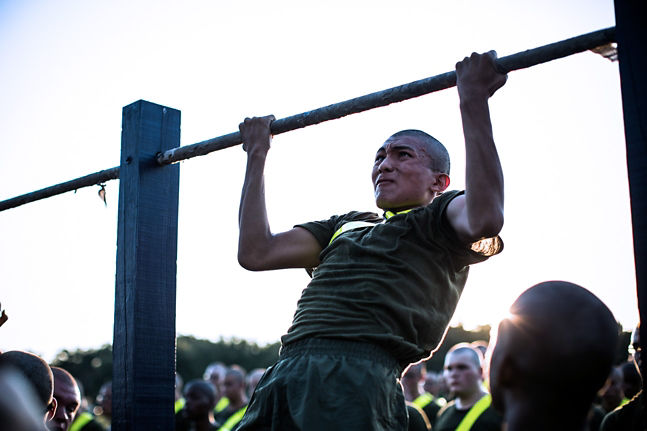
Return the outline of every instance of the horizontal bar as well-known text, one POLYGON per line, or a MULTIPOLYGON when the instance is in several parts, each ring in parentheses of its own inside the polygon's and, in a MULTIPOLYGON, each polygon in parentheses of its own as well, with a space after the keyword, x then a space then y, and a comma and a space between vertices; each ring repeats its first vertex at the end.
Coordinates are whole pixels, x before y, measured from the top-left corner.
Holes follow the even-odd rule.
MULTIPOLYGON (((271 131, 275 135, 376 108, 456 86, 456 75, 454 70, 445 73, 338 103, 274 121, 271 125, 271 131)), ((611 27, 503 57, 497 60, 497 66, 503 73, 526 68, 595 48, 615 41, 615 27, 611 27)), ((191 145, 175 148, 158 155, 157 162, 161 165, 173 163, 237 145, 241 143, 240 132, 235 132, 191 145)))
POLYGON ((119 166, 100 171, 72 180, 45 188, 26 194, 22 195, 0 202, 0 211, 10 209, 24 204, 43 199, 85 187, 99 184, 111 180, 119 178, 119 166))
MULTIPOLYGON (((275 135, 353 114, 399 102, 455 86, 456 82, 455 70, 445 73, 338 103, 274 121, 271 126, 271 131, 275 135)), ((503 57, 497 60, 497 67, 505 73, 526 68, 595 48, 615 41, 615 27, 611 27, 503 57)), ((88 186, 119 178, 119 166, 63 183, 0 202, 0 211, 88 186)), ((166 165, 234 146, 241 143, 240 132, 236 132, 167 151, 156 156, 158 164, 166 165)))

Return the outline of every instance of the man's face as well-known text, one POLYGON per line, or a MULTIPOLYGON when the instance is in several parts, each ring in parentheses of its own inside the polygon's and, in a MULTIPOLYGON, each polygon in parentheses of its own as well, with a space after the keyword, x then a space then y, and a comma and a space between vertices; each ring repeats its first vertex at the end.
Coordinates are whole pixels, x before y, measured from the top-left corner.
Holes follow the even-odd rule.
POLYGON ((224 388, 224 396, 231 400, 240 398, 241 389, 242 383, 233 375, 229 375, 225 377, 223 386, 224 388))
POLYGON ((193 419, 200 419, 208 415, 213 407, 213 403, 211 402, 209 397, 205 392, 205 391, 192 385, 185 393, 185 398, 186 402, 185 407, 185 411, 188 418, 193 419))
POLYGON ((438 177, 444 175, 430 170, 431 160, 424 147, 417 139, 407 136, 388 139, 377 152, 372 171, 372 179, 376 203, 379 208, 391 210, 400 210, 427 205, 435 197, 436 191, 441 192, 437 183, 438 177))
POLYGON ((450 391, 460 397, 467 397, 472 395, 479 391, 481 376, 481 368, 475 364, 473 356, 468 352, 453 352, 446 357, 444 369, 444 374, 450 391))
POLYGON ((79 389, 77 385, 67 379, 61 378, 55 375, 54 384, 54 397, 57 402, 57 407, 53 419, 46 423, 48 428, 53 431, 66 431, 70 426, 74 419, 81 402, 79 389))

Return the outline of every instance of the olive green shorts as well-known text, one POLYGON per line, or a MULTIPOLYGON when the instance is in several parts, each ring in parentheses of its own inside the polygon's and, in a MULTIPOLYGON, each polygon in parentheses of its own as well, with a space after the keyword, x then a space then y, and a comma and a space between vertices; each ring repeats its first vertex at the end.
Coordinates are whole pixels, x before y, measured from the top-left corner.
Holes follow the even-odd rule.
POLYGON ((408 425, 408 418, 402 389, 398 380, 402 371, 396 360, 382 349, 372 344, 328 339, 310 339, 289 344, 282 348, 279 361, 268 369, 258 384, 239 427, 238 431, 265 430, 305 430, 309 431, 352 430, 405 431, 408 425))

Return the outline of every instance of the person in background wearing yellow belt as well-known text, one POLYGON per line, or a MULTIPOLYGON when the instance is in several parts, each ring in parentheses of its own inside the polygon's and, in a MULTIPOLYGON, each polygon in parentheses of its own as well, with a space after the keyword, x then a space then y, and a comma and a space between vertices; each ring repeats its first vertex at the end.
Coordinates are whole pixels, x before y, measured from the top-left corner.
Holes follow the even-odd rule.
POLYGON ((226 372, 223 385, 224 389, 224 395, 229 401, 229 405, 220 413, 216 415, 216 421, 222 425, 220 431, 230 431, 240 422, 247 408, 248 399, 246 393, 246 373, 240 366, 232 365, 226 372))
POLYGON ((451 348, 445 358, 444 371, 450 391, 456 397, 439 411, 433 430, 438 431, 499 431, 502 427, 502 417, 491 405, 491 398, 483 386, 483 378, 482 357, 480 352, 466 343, 461 343, 451 348))
POLYGON ((401 379, 405 398, 406 401, 411 403, 422 410, 426 416, 431 426, 435 423, 436 416, 441 407, 440 405, 436 403, 435 398, 432 394, 422 391, 421 388, 426 377, 426 373, 425 362, 412 365, 406 370, 401 379))

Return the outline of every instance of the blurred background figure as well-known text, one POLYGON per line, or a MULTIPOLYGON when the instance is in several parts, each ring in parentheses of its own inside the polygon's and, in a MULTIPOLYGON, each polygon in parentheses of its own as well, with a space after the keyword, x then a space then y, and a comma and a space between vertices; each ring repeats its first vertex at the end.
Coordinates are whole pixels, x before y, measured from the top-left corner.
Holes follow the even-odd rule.
POLYGON ((483 370, 482 366, 483 360, 480 350, 473 348, 468 343, 460 343, 449 350, 445 358, 444 373, 450 392, 455 398, 439 411, 433 429, 435 431, 455 431, 460 425, 462 429, 469 429, 483 431, 500 431, 502 427, 502 419, 499 413, 494 410, 491 405, 491 398, 483 386, 483 370))
POLYGON ((401 379, 405 400, 411 403, 422 410, 431 426, 435 423, 436 416, 441 407, 440 405, 436 403, 434 395, 424 391, 423 386, 425 382, 427 372, 425 367, 425 363, 421 362, 408 367, 401 379))
POLYGON ((203 378, 212 384, 216 392, 216 404, 214 411, 216 415, 223 411, 229 405, 229 401, 226 396, 223 395, 224 391, 223 385, 227 368, 222 362, 214 362, 207 366, 204 373, 203 378))
POLYGON ((185 399, 183 396, 183 380, 177 372, 175 375, 175 396, 174 411, 176 414, 184 407, 185 403, 185 399))
POLYGON ((17 431, 41 431, 44 429, 42 412, 42 403, 39 399, 31 383, 18 371, 0 367, 0 419, 1 429, 17 431))
POLYGON ((108 381, 102 385, 96 398, 97 404, 94 409, 95 419, 107 430, 111 429, 112 401, 112 382, 108 381))
POLYGON ((433 395, 435 400, 441 407, 445 405, 447 401, 446 400, 448 396, 448 388, 443 373, 439 373, 428 371, 425 380, 423 387, 424 391, 433 395))
POLYGON ((75 379, 70 373, 63 369, 58 367, 51 367, 54 380, 54 390, 53 395, 57 402, 57 407, 53 418, 47 424, 50 431, 67 431, 70 427, 76 416, 78 410, 81 404, 81 397, 80 390, 75 379))
POLYGON ((229 401, 229 405, 223 410, 217 414, 215 418, 218 423, 222 424, 221 431, 228 431, 233 430, 236 425, 241 421, 247 407, 248 400, 245 389, 246 375, 243 368, 233 364, 227 371, 225 377, 223 386, 224 388, 224 395, 229 401))
POLYGON ((88 401, 85 395, 83 386, 79 379, 74 378, 79 389, 81 398, 81 403, 73 422, 69 428, 69 431, 104 431, 104 427, 96 420, 93 414, 90 410, 88 401))
MULTIPOLYGON (((642 431, 647 429, 647 416, 645 411, 643 390, 640 390, 628 403, 606 415, 600 427, 600 431, 642 431)), ((637 372, 640 374, 640 368, 642 361, 641 353, 640 326, 633 330, 630 349, 637 372)))
POLYGON ((632 361, 623 363, 620 367, 623 375, 623 390, 625 397, 627 401, 632 399, 642 388, 642 381, 640 375, 634 362, 632 361))
POLYGON ((53 390, 54 384, 52 372, 48 364, 40 357, 31 353, 20 351, 9 351, 4 353, 0 354, 0 371, 7 373, 13 373, 21 375, 23 379, 18 379, 17 382, 22 380, 30 387, 33 394, 35 394, 38 405, 39 416, 44 424, 53 418, 56 410, 56 401, 53 396, 53 390))
POLYGON ((517 298, 510 309, 510 317, 500 323, 490 363, 490 381, 494 406, 503 413, 509 431, 555 430, 582 431, 587 429, 587 420, 594 398, 608 377, 614 360, 618 338, 618 328, 615 318, 605 304, 589 291, 577 285, 562 281, 551 281, 538 284, 528 289, 517 298))
POLYGON ((220 428, 219 424, 214 420, 214 415, 213 410, 216 403, 216 392, 212 384, 203 380, 193 380, 186 384, 184 393, 185 405, 176 415, 176 431, 215 431, 220 428))

